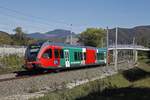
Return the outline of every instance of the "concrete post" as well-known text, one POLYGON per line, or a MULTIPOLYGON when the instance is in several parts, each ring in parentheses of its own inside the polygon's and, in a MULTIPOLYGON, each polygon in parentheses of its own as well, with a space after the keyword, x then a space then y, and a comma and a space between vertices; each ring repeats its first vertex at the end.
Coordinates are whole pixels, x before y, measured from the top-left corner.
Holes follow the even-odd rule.
POLYGON ((108 52, 109 44, 109 30, 107 26, 107 33, 106 40, 107 52, 107 58, 106 67, 108 67, 108 54, 109 50, 108 52))
POLYGON ((139 51, 135 50, 135 63, 137 63, 138 59, 138 52, 139 51))
POLYGON ((115 50, 113 50, 113 63, 115 63, 115 50))
POLYGON ((73 44, 72 37, 72 24, 70 24, 70 33, 71 31, 70 38, 70 44, 72 45, 73 44))
POLYGON ((118 71, 117 65, 118 61, 117 63, 118 59, 118 53, 117 48, 118 36, 118 27, 116 27, 116 32, 115 45, 115 70, 118 71))

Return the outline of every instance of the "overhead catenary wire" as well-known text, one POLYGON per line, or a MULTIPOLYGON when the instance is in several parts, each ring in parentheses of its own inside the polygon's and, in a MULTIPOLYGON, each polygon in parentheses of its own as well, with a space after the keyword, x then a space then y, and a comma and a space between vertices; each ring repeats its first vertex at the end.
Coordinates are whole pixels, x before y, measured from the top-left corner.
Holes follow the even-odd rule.
MULTIPOLYGON (((39 29, 43 30, 41 29, 47 29, 45 28, 49 29, 52 25, 53 27, 57 27, 59 26, 55 24, 51 24, 39 21, 38 19, 38 21, 34 19, 29 17, 30 16, 26 17, 28 16, 24 16, 25 14, 21 13, 17 12, 17 11, 6 8, 5 9, 5 10, 9 10, 9 11, 21 14, 20 16, 17 15, 13 13, 14 14, 11 13, 1 12, 0 16, 1 14, 1 16, 5 16, 5 19, 7 16, 8 19, 6 20, 14 19, 17 19, 15 21, 13 20, 13 22, 12 23, 6 24, 4 24, 0 23, 0 25, 3 25, 4 27, 4 25, 8 27, 13 27, 22 26, 26 26, 26 25, 31 28, 33 29, 34 28, 39 30, 39 29), (31 24, 31 22, 33 23, 37 23, 35 24, 31 24), (24 25, 23 22, 26 22, 24 25), (24 15, 22 17, 22 14, 24 15), (13 23, 13 26, 12 24, 13 23)), ((0 7, 0 8, 4 8, 2 7, 0 7)))
MULTIPOLYGON (((6 10, 10 12, 14 12, 13 13, 21 15, 21 17, 25 17, 20 19, 24 20, 29 21, 30 19, 30 23, 32 19, 32 22, 37 23, 44 25, 44 27, 47 26, 47 27, 51 26, 55 26, 55 27, 63 25, 63 28, 65 26, 67 28, 71 27, 70 26, 70 24, 66 22, 58 21, 51 21, 53 20, 49 21, 42 17, 31 15, 33 14, 29 14, 19 11, 5 7, 4 7, 0 5, 0 9, 6 10), (28 17, 28 20, 27 19, 28 17), (49 22, 51 23, 48 23, 49 22)), ((78 26, 74 24, 74 27, 72 27, 76 29, 80 29, 84 27, 86 26, 81 25, 83 26, 79 25, 81 26, 78 26)), ((10 15, 6 14, 9 16, 12 16, 10 15)), ((15 15, 14 17, 16 17, 15 15)))
MULTIPOLYGON (((41 23, 38 22, 33 20, 27 20, 26 18, 22 17, 19 16, 19 17, 15 15, 11 14, 6 14, 8 13, 1 12, 0 16, 5 16, 5 20, 7 17, 7 21, 8 19, 10 23, 8 24, 5 23, 3 24, 1 21, 0 25, 5 25, 6 26, 16 28, 14 27, 21 26, 26 26, 27 24, 28 27, 34 29, 32 28, 37 29, 39 29, 37 30, 42 29, 40 30, 48 28, 47 29, 51 28, 50 27, 50 25, 48 25, 41 23), (36 23, 37 24, 32 24, 32 23, 36 23), (25 24, 22 23, 25 22, 25 24), (14 19, 16 20, 13 20, 14 19)), ((58 26, 54 25, 52 25, 56 27, 58 26)))
MULTIPOLYGON (((37 19, 37 20, 41 21, 46 24, 49 25, 49 23, 46 23, 49 21, 44 18, 36 16, 29 14, 25 13, 12 9, 5 7, 4 7, 0 5, 0 9, 4 9, 10 11, 10 12, 14 12, 15 13, 23 16, 26 17, 33 19, 37 19)), ((61 21, 57 21, 53 22, 55 21, 50 21, 51 23, 55 23, 56 25, 56 23, 60 24, 64 24, 67 25, 69 23, 59 22, 61 21)))
POLYGON ((9 17, 9 18, 18 20, 23 21, 29 22, 38 23, 38 25, 43 25, 44 27, 55 26, 57 25, 55 25, 47 24, 39 22, 35 20, 27 19, 21 16, 19 16, 19 17, 12 14, 8 14, 3 12, 1 12, 1 16, 2 15, 9 17))

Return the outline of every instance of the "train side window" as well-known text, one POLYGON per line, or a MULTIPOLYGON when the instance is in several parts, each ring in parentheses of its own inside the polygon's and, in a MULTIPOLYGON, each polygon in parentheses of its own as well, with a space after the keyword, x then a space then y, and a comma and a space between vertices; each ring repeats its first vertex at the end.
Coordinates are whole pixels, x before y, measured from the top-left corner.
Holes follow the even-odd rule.
POLYGON ((98 60, 101 60, 101 53, 98 53, 98 60))
POLYGON ((77 52, 74 52, 74 60, 77 61, 78 60, 77 57, 77 52))
POLYGON ((84 51, 84 60, 86 60, 86 53, 84 51))
POLYGON ((99 57, 99 53, 97 53, 97 60, 100 60, 98 59, 99 57))
POLYGON ((64 54, 63 50, 60 50, 60 58, 64 58, 64 54))
POLYGON ((80 60, 80 52, 78 52, 78 60, 80 60))
POLYGON ((97 60, 100 60, 100 53, 97 53, 97 60))
POLYGON ((100 60, 104 60, 104 53, 100 53, 100 60))
POLYGON ((82 56, 82 52, 80 52, 80 60, 83 60, 82 56))
POLYGON ((44 58, 49 58, 47 59, 52 58, 52 50, 51 49, 47 49, 42 56, 44 58))
POLYGON ((59 58, 60 57, 59 50, 57 49, 54 50, 55 58, 59 58))

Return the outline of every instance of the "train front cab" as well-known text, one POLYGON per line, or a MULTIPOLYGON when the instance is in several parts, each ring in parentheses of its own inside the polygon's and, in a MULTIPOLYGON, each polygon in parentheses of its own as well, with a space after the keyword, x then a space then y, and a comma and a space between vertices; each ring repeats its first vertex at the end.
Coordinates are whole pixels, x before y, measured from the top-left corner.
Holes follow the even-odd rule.
POLYGON ((43 48, 42 49, 39 54, 37 58, 38 58, 40 65, 41 68, 48 69, 54 69, 59 67, 60 65, 60 53, 62 49, 60 46, 47 46, 43 48))
POLYGON ((75 58, 74 55, 74 54, 78 53, 79 55, 82 51, 82 49, 80 48, 75 48, 77 49, 70 47, 63 47, 63 48, 59 46, 52 46, 50 47, 49 47, 42 51, 43 52, 39 55, 40 57, 38 58, 41 58, 40 61, 43 68, 55 69, 58 68, 67 68, 72 67, 77 64, 79 66, 81 64, 80 60, 75 61, 77 60, 73 59, 75 58), (46 55, 52 55, 50 56, 46 57, 48 56, 46 55), (78 64, 76 63, 79 62, 78 64))

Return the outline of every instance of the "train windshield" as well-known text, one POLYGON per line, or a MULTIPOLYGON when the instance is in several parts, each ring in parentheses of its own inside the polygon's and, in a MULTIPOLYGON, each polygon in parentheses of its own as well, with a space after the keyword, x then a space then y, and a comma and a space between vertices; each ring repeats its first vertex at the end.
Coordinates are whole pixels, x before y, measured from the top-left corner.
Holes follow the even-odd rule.
POLYGON ((39 51, 41 47, 41 45, 37 44, 31 44, 33 45, 29 45, 26 51, 26 52, 25 56, 28 61, 36 61, 37 56, 39 51))

